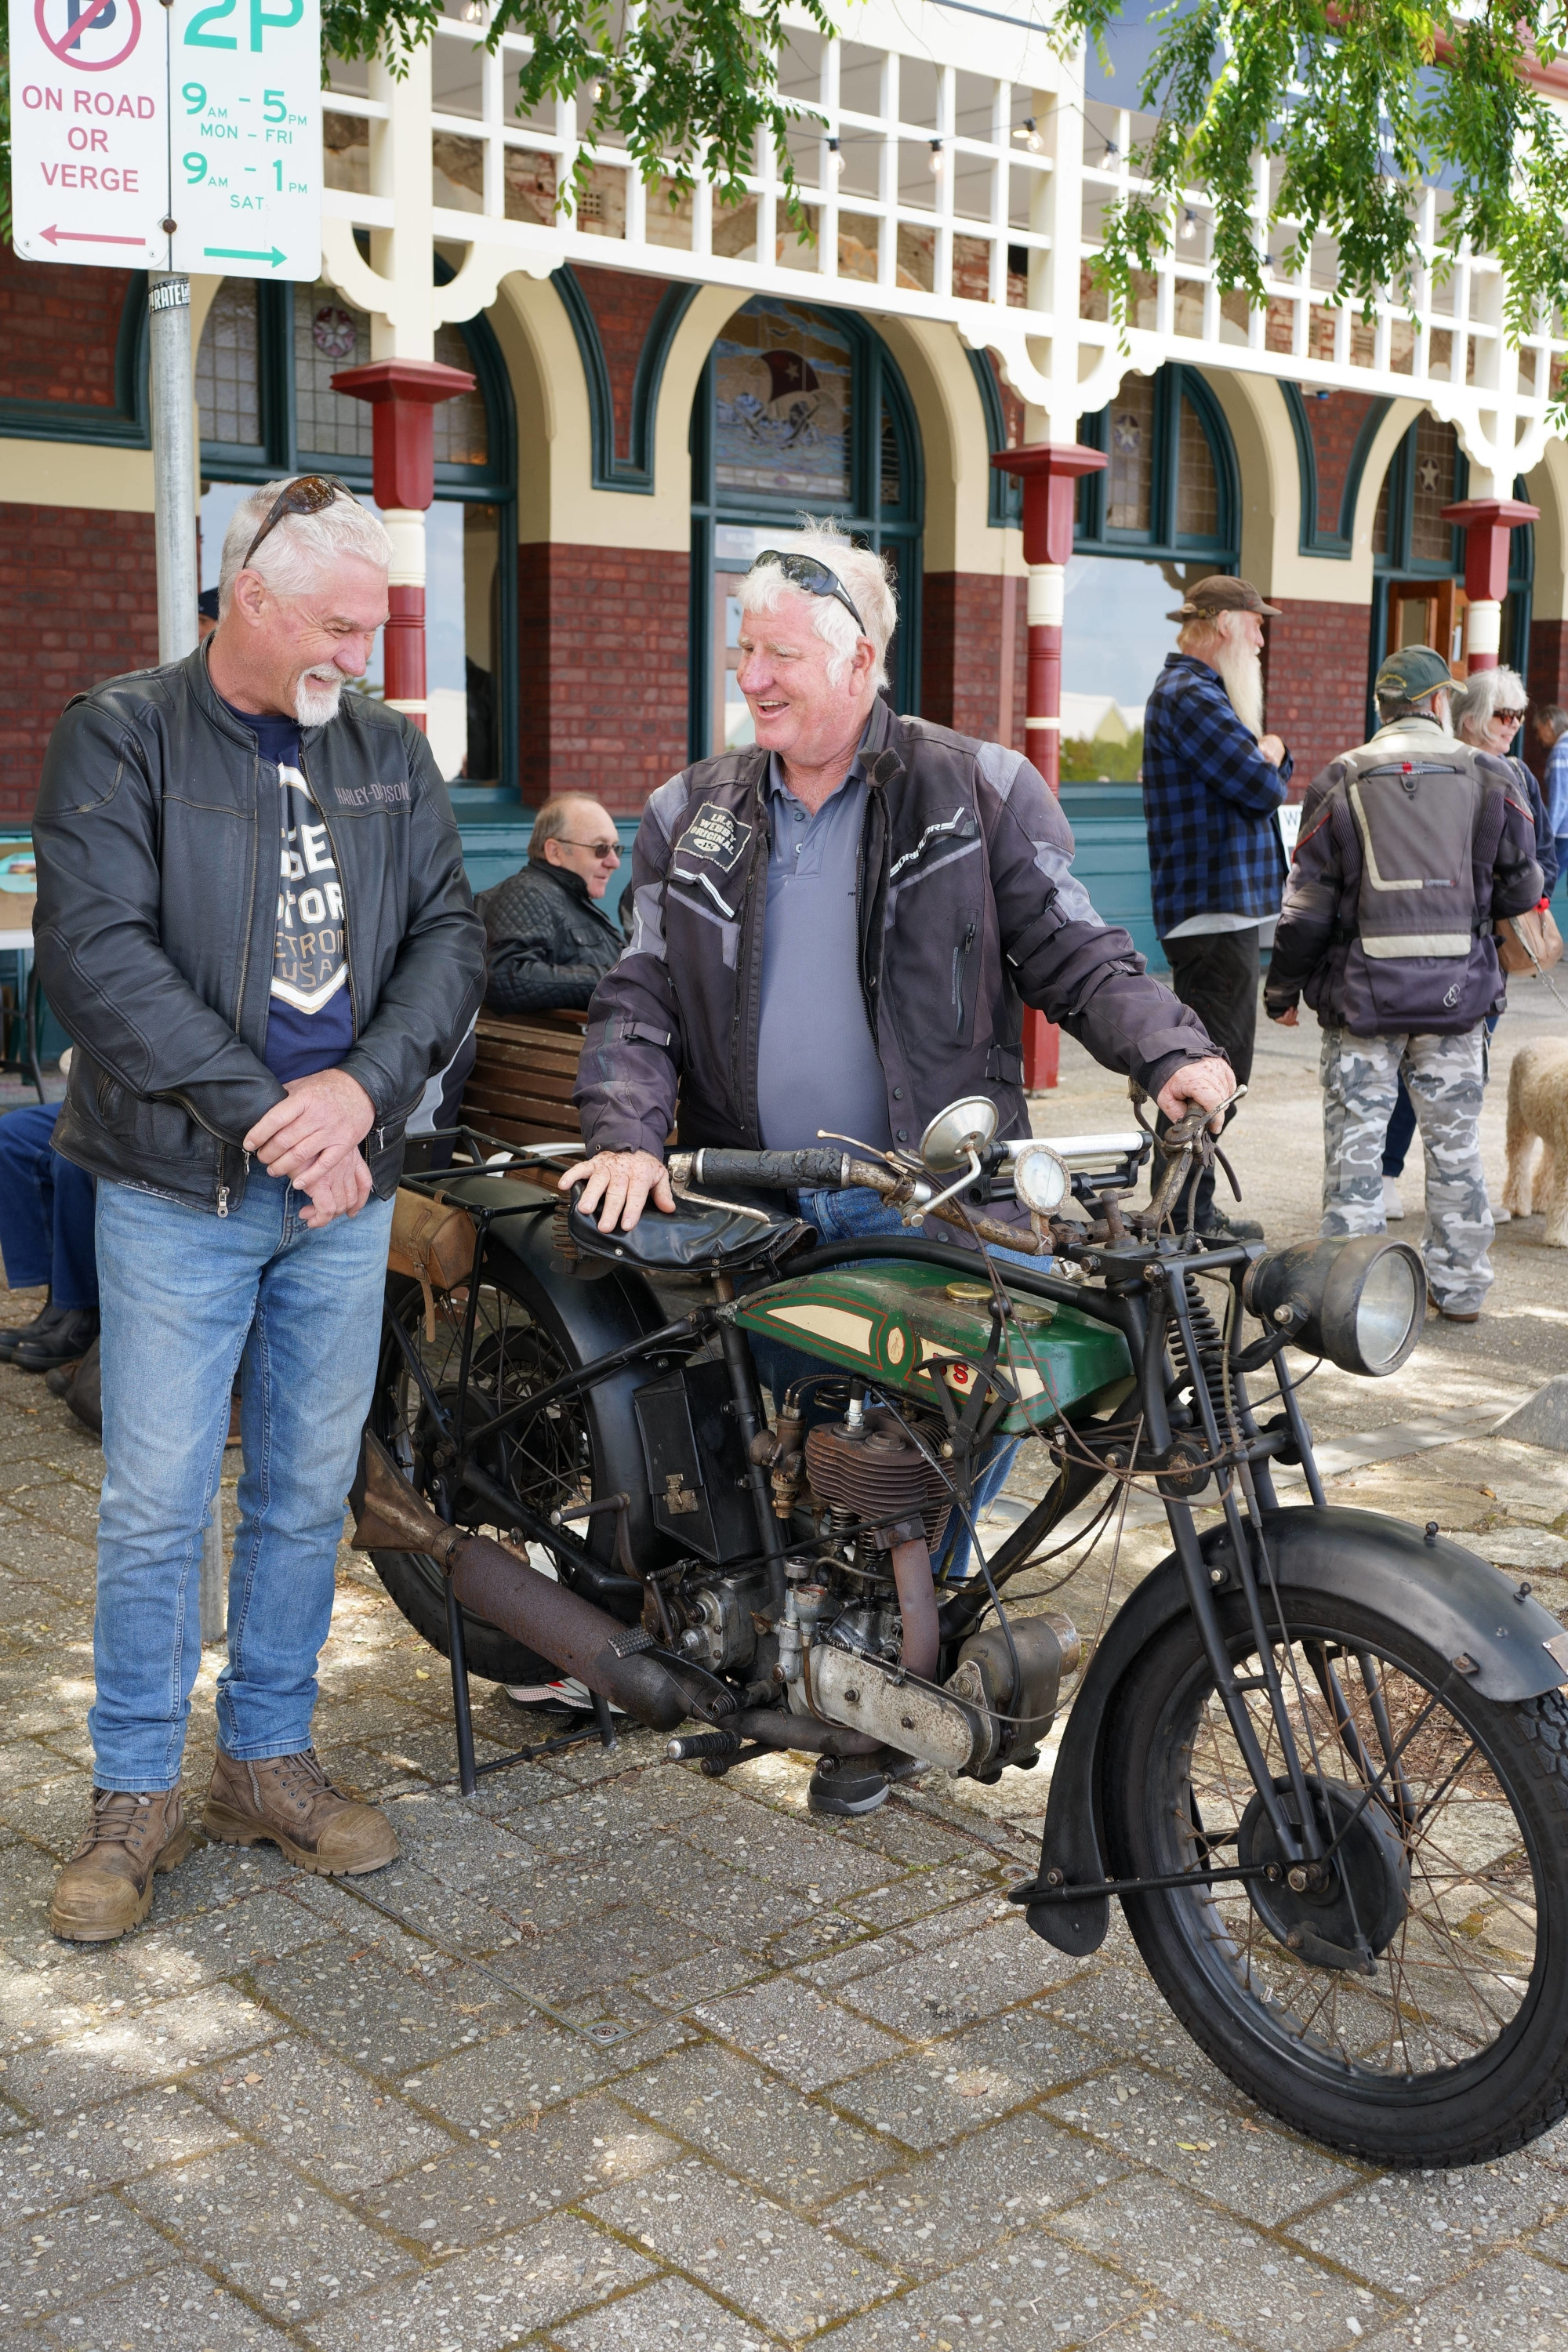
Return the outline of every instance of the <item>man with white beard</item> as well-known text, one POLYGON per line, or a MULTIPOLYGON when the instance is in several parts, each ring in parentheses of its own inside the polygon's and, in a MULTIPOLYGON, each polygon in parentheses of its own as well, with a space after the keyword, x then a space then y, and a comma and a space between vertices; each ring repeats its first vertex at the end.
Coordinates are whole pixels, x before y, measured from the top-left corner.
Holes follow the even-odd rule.
MULTIPOLYGON (((1220 575, 1201 582, 1170 618, 1182 622, 1177 650, 1169 656, 1146 706, 1142 775, 1155 925, 1171 968, 1173 988, 1229 1058, 1239 1087, 1248 1081, 1255 1047, 1262 933, 1277 917, 1287 866, 1276 814, 1286 796, 1292 763, 1282 740, 1263 730, 1262 619, 1278 614, 1247 581, 1220 575)), ((1228 1221, 1215 1208, 1213 1169, 1196 1178, 1195 1201, 1184 1192, 1175 1210, 1178 1225, 1192 1213, 1197 1230, 1225 1240, 1260 1238, 1261 1228, 1242 1220, 1228 1221)))
POLYGON ((237 1372, 244 1454, 206 1834, 238 1844, 269 1841, 305 1871, 353 1874, 383 1867, 398 1851, 385 1815, 334 1789, 310 1745, 317 1657, 331 1622, 337 1544, 377 1360, 388 1237, 407 1116, 464 1034, 484 991, 485 950, 445 788, 425 737, 404 714, 342 688, 363 676, 387 611, 391 541, 340 483, 308 476, 252 492, 236 509, 224 543, 216 631, 184 660, 110 681, 69 703, 51 738, 34 828, 39 877, 35 943, 42 984, 76 1047, 54 1148, 95 1177, 105 1475, 100 1508, 91 1801, 84 1838, 56 1885, 49 1925, 71 1940, 111 1941, 147 1915, 156 1874, 177 1866, 192 1843, 179 1785, 190 1695, 201 1660, 197 1578, 237 1372))

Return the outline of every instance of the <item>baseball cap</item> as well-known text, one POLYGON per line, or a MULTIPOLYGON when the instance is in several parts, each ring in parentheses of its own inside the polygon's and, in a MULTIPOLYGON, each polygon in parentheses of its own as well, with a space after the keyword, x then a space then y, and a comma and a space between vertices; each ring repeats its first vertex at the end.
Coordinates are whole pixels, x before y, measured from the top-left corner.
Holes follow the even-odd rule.
POLYGON ((203 592, 197 599, 197 608, 199 615, 216 623, 219 617, 219 591, 215 587, 203 592))
POLYGON ((1455 685, 1449 667, 1440 653, 1426 646, 1402 647, 1386 657, 1375 677, 1374 694, 1378 697, 1399 697, 1407 700, 1418 700, 1439 687, 1455 685))
POLYGON ((1202 581, 1190 590, 1182 606, 1165 617, 1172 620, 1186 620, 1198 617, 1206 618, 1226 611, 1242 611, 1260 616, 1277 616, 1281 609, 1266 604, 1255 587, 1248 581, 1226 575, 1215 575, 1202 581))

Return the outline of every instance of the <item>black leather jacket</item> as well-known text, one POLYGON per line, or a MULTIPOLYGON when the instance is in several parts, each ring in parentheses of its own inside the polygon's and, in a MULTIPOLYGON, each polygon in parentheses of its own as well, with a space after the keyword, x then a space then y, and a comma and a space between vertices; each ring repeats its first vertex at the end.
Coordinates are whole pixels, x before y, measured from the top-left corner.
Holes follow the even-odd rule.
POLYGON ((585 882, 574 870, 532 862, 482 894, 475 903, 485 928, 489 950, 486 1007, 500 1014, 563 1009, 586 1010, 599 979, 616 962, 624 943, 621 930, 590 897, 585 882))
MULTIPOLYGON (((204 649, 176 664, 113 679, 71 700, 51 735, 33 832, 37 862, 37 959, 43 991, 77 1047, 54 1143, 69 1159, 100 1178, 131 1183, 223 1215, 242 1198, 250 1160, 241 1139, 284 1091, 265 1063, 279 880, 279 831, 277 771, 210 687, 204 649)), ((482 996, 485 950, 447 793, 424 736, 397 711, 348 693, 329 725, 303 730, 301 761, 334 847, 343 893, 355 1042, 342 1066, 370 1094, 377 1118, 363 1147, 376 1194, 389 1196, 401 1173, 404 1126, 431 1073, 447 1062, 482 996)))

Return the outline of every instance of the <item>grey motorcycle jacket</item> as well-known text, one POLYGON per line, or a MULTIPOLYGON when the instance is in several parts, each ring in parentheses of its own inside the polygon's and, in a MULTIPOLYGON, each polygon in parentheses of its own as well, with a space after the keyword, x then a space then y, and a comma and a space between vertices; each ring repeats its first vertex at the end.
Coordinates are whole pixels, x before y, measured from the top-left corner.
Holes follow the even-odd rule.
MULTIPOLYGON (((225 1215, 243 1196, 249 1163, 241 1139, 285 1091, 265 1063, 279 877, 279 772, 212 689, 204 648, 179 663, 112 679, 69 702, 51 736, 33 829, 37 862, 37 960, 44 992, 76 1046, 54 1145, 89 1171, 225 1215)), ((370 698, 345 693, 338 718, 301 732, 301 763, 333 847, 343 895, 354 1043, 341 1066, 370 1095, 376 1120, 363 1147, 377 1196, 394 1192, 402 1166, 404 1125, 430 1076, 449 1059, 483 995, 484 934, 472 905, 447 795, 425 737, 402 715, 370 698)))
POLYGON ((1504 1001, 1492 924, 1537 904, 1542 888, 1531 810, 1510 763, 1447 736, 1436 720, 1418 714, 1396 719, 1323 771, 1308 793, 1264 992, 1267 1011, 1275 1017, 1303 995, 1323 1021, 1360 1034, 1459 1032, 1472 1028, 1504 1001))
MULTIPOLYGON (((1072 835, 1049 788, 1021 755, 894 712, 879 699, 859 746, 868 782, 857 890, 860 987, 887 1085, 889 1131, 898 1144, 916 1144, 931 1116, 960 1095, 984 1094, 996 1105, 1004 1137, 1030 1131, 1022 1083, 1022 1005, 1042 1008, 1107 1066, 1131 1074, 1154 1093, 1179 1066, 1215 1052, 1195 1015, 1150 977, 1125 931, 1101 923, 1070 870, 1072 835)), ((595 992, 575 1095, 588 1149, 663 1150, 677 1113, 684 1144, 759 1148, 757 1064, 769 841, 766 751, 751 748, 712 757, 674 777, 651 795, 633 851, 634 930, 625 954, 595 992)), ((813 1005, 801 1017, 821 1022, 826 1008, 813 1005)))

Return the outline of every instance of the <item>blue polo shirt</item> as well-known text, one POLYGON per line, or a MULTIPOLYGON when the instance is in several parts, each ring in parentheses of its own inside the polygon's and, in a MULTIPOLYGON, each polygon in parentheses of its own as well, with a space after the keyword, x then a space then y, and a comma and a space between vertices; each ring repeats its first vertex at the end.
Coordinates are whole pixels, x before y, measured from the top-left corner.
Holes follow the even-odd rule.
POLYGON ((784 1150, 816 1145, 820 1129, 885 1150, 891 1143, 885 1078, 859 981, 857 908, 860 850, 868 785, 858 757, 845 782, 813 817, 787 788, 781 759, 772 757, 767 785, 771 841, 763 938, 758 1079, 759 1122, 763 1148, 784 1150))

